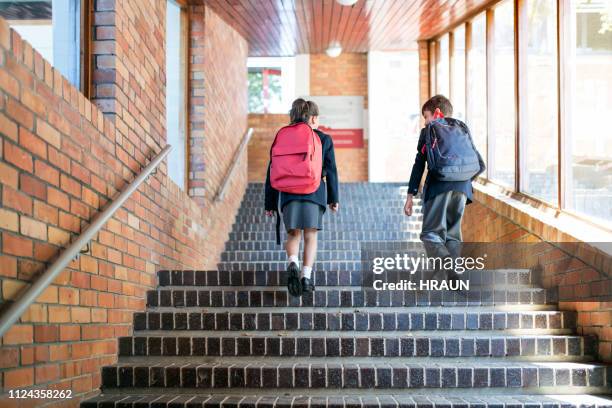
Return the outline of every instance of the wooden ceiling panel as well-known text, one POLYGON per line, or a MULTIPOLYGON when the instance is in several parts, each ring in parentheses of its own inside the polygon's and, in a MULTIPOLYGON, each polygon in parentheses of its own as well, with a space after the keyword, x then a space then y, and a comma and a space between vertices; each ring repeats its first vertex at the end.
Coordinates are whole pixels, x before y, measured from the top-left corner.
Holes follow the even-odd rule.
POLYGON ((415 40, 432 38, 447 28, 456 24, 496 0, 359 0, 354 6, 342 6, 335 0, 205 0, 208 5, 248 40, 250 56, 287 56, 304 53, 322 53, 332 42, 340 42, 344 52, 366 52, 372 50, 396 50, 415 49, 415 40))

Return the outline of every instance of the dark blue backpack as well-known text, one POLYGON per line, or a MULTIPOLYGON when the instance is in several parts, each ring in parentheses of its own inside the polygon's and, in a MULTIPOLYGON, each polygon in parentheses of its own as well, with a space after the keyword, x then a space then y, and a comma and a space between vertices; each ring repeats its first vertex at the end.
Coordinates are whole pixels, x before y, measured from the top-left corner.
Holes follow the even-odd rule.
POLYGON ((425 128, 425 143, 424 148, 427 156, 428 170, 435 179, 442 181, 468 181, 480 173, 480 156, 473 142, 467 125, 461 121, 453 118, 441 118, 431 121, 425 128))

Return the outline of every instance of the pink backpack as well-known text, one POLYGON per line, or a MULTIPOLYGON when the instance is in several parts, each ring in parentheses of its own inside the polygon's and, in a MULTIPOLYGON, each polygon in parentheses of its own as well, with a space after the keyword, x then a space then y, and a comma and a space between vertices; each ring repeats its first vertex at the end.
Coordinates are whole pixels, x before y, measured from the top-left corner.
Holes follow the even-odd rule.
POLYGON ((322 164, 322 147, 320 139, 308 124, 301 122, 283 127, 277 133, 271 149, 271 158, 270 181, 273 188, 279 191, 295 194, 309 194, 317 190, 321 182, 322 164))

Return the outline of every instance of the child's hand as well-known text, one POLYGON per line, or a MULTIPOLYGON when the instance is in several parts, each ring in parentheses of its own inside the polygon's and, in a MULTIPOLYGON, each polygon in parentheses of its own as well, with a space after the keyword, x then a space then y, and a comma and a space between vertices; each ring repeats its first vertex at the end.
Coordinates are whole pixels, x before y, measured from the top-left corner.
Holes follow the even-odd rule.
POLYGON ((333 211, 331 212, 335 212, 334 213, 338 211, 339 207, 339 203, 331 203, 333 204, 329 204, 330 211, 331 210, 333 211))
POLYGON ((404 212, 406 216, 411 216, 413 212, 413 196, 410 194, 409 194, 406 200, 406 202, 404 208, 404 212))
POLYGON ((275 211, 267 210, 266 209, 265 214, 267 217, 271 217, 274 216, 275 211))

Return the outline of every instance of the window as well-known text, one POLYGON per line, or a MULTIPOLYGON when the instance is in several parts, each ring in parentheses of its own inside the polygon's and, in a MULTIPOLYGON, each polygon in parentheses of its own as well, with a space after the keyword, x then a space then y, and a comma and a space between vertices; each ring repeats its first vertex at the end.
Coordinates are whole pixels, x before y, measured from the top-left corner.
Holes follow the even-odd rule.
POLYGON ((514 14, 514 7, 513 0, 504 0, 494 9, 493 40, 492 48, 493 59, 490 71, 492 78, 492 89, 490 93, 492 112, 489 125, 490 132, 489 139, 490 158, 494 161, 489 164, 491 168, 490 177, 494 180, 513 187, 515 182, 515 118, 516 114, 515 103, 514 14))
POLYGON ((186 154, 187 150, 186 139, 186 79, 186 46, 187 42, 184 34, 183 25, 187 23, 185 13, 176 2, 168 0, 166 16, 166 119, 167 143, 173 146, 168 158, 168 176, 183 190, 186 186, 186 154))
POLYGON ((523 191, 545 201, 555 204, 558 202, 558 120, 557 45, 557 19, 556 0, 530 0, 527 9, 527 49, 522 51, 526 56, 526 106, 522 106, 525 123, 523 128, 526 133, 521 135, 522 142, 521 153, 525 158, 524 167, 521 177, 523 191))
POLYGON ((83 47, 83 40, 82 35, 88 31, 82 29, 81 8, 81 0, 72 0, 4 1, 0 0, 0 16, 7 20, 8 24, 25 40, 29 42, 45 59, 57 69, 74 85, 78 88, 83 89, 81 78, 81 70, 83 66, 80 54, 83 47))
POLYGON ((451 100, 454 110, 453 117, 465 121, 466 114, 465 107, 465 26, 461 25, 454 31, 453 40, 453 66, 451 82, 452 87, 451 92, 451 100))
POLYGON ((449 94, 449 34, 443 35, 438 43, 437 77, 437 84, 436 93, 444 95, 448 98, 449 94))
POLYGON ((296 82, 296 61, 295 57, 283 57, 261 58, 254 57, 248 59, 248 91, 249 113, 287 113, 291 106, 298 85, 296 82))
POLYGON ((486 49, 486 14, 482 13, 472 21, 471 28, 471 45, 468 56, 468 100, 467 123, 469 126, 476 146, 484 160, 487 161, 487 144, 486 140, 487 134, 487 79, 486 74, 487 70, 486 49))
POLYGON ((248 72, 249 92, 249 112, 254 113, 268 113, 279 108, 276 107, 282 103, 281 86, 281 68, 257 68, 249 68, 248 72))
POLYGON ((612 117, 612 27, 609 23, 611 9, 605 7, 605 2, 596 2, 584 0, 571 0, 568 16, 567 62, 563 66, 566 71, 567 84, 564 102, 566 109, 566 135, 564 148, 567 159, 564 172, 566 191, 566 206, 574 211, 612 222, 612 131, 610 127, 597 120, 612 117))

